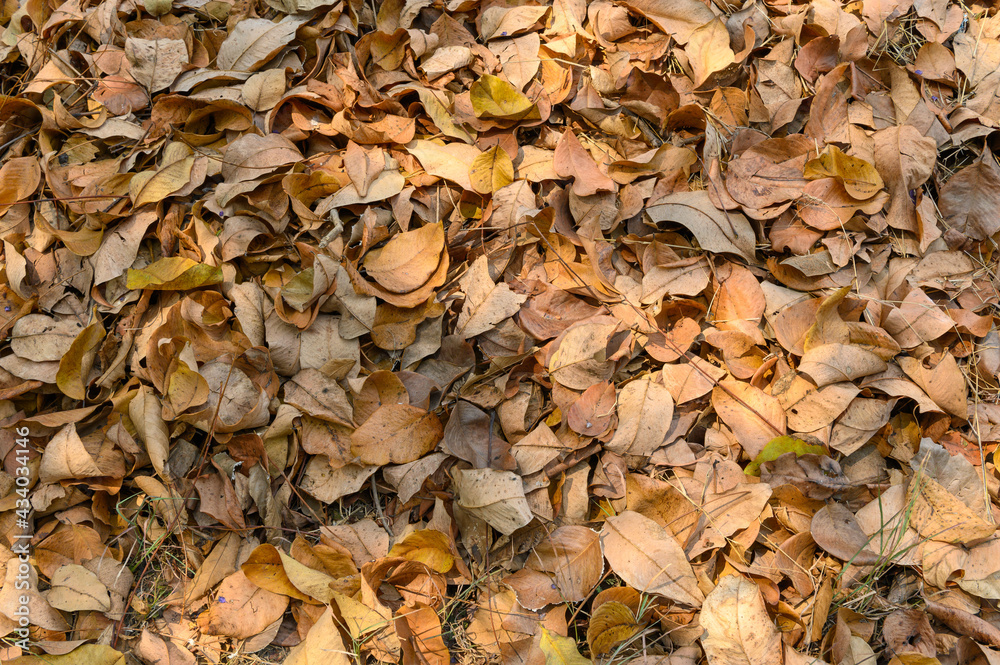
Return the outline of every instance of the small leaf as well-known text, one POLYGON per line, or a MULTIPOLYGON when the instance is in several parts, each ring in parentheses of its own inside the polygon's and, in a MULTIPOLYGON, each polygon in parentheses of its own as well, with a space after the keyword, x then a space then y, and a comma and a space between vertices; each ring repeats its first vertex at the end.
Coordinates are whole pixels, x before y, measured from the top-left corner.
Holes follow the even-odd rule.
POLYGON ((92 323, 85 327, 73 341, 70 348, 60 360, 56 383, 62 392, 73 399, 82 400, 86 398, 86 388, 89 381, 89 375, 94 363, 99 345, 105 336, 105 331, 95 310, 92 317, 92 323))
POLYGON ((811 445, 792 436, 784 435, 775 438, 766 444, 762 450, 745 469, 746 475, 758 476, 760 472, 760 465, 766 462, 773 461, 785 453, 794 452, 798 457, 808 453, 823 455, 829 453, 823 446, 811 445))

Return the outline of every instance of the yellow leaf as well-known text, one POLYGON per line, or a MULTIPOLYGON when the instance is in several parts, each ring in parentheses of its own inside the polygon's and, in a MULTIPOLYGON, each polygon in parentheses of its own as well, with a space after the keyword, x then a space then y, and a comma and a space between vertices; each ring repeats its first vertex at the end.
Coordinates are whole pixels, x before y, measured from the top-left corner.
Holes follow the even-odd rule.
POLYGON ((433 529, 424 529, 410 534, 401 542, 394 545, 387 555, 391 557, 401 557, 406 559, 423 563, 434 571, 441 573, 446 573, 454 567, 454 558, 450 550, 450 544, 446 535, 433 529))
POLYGON ((716 18, 693 31, 685 50, 688 56, 694 77, 694 83, 697 88, 707 81, 712 74, 723 70, 735 62, 735 55, 730 46, 729 32, 721 19, 716 18))
POLYGON ((190 181, 191 170, 194 164, 194 157, 188 157, 171 163, 156 171, 146 171, 135 175, 129 183, 129 192, 135 209, 144 205, 157 202, 184 188, 190 181))
POLYGON ((127 279, 127 288, 135 290, 147 289, 152 290, 187 290, 222 282, 222 272, 220 268, 199 263, 187 258, 179 257, 165 257, 142 269, 137 270, 129 269, 127 279))
POLYGON ((808 453, 823 455, 829 453, 823 446, 811 445, 792 436, 784 435, 771 440, 745 469, 745 474, 756 476, 760 474, 760 465, 766 462, 773 461, 787 452, 795 452, 798 457, 808 453))
POLYGON ((38 656, 33 655, 23 656, 5 661, 6 665, 125 665, 126 661, 125 656, 120 652, 106 645, 84 644, 66 654, 38 656))
POLYGON ((106 335, 95 310, 92 316, 92 322, 81 331, 73 341, 69 349, 61 358, 56 378, 56 383, 62 392, 73 399, 81 400, 85 399, 86 387, 99 345, 106 335))
POLYGON ((490 194, 513 182, 514 172, 512 160, 501 147, 497 145, 482 153, 473 160, 469 174, 470 181, 476 191, 482 194, 490 194))
POLYGON ((545 657, 545 665, 592 665, 592 661, 582 656, 577 649, 575 641, 571 638, 561 636, 550 631, 546 627, 541 626, 542 633, 540 641, 540 647, 545 657))
POLYGON ((540 116, 537 106, 511 84, 495 76, 487 74, 471 85, 470 96, 474 111, 477 117, 504 120, 539 120, 540 116))
POLYGON ((844 154, 837 146, 830 145, 820 157, 806 163, 804 169, 804 178, 811 180, 829 177, 833 177, 842 184, 849 195, 858 200, 868 200, 884 188, 884 183, 876 168, 865 160, 844 154))
POLYGON ((203 404, 207 401, 210 395, 210 389, 205 378, 194 369, 190 368, 183 360, 177 359, 176 366, 169 376, 164 397, 166 401, 176 415, 191 407, 203 404))

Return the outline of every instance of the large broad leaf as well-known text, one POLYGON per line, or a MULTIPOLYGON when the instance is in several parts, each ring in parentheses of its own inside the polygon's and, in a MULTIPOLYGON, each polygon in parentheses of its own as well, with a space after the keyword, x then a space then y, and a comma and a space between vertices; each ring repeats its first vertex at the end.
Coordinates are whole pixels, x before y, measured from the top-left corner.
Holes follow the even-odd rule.
POLYGON ((756 235, 746 218, 739 212, 718 210, 712 203, 706 191, 676 193, 660 199, 659 203, 645 210, 653 222, 673 222, 686 227, 695 237, 702 248, 717 253, 731 253, 742 257, 752 263, 756 263, 756 235))
POLYGON ((287 16, 277 23, 264 19, 251 18, 239 21, 219 49, 216 64, 219 69, 242 71, 256 71, 283 48, 289 44, 295 36, 296 30, 308 20, 308 16, 287 16))
POLYGON ((166 257, 142 269, 128 271, 127 285, 129 289, 170 290, 187 290, 222 282, 222 272, 220 268, 196 262, 190 259, 182 257, 166 257))
POLYGON ((661 595, 676 602, 693 607, 701 606, 704 597, 687 557, 674 535, 651 519, 637 512, 628 511, 608 519, 600 535, 605 553, 613 571, 634 588, 646 593, 661 595))
POLYGON ((700 639, 710 665, 781 665, 784 661, 780 634, 768 615, 758 585, 737 574, 724 576, 705 600, 699 621, 706 634, 700 639))
POLYGON ((698 0, 625 0, 622 4, 634 12, 642 15, 664 32, 670 35, 680 44, 686 44, 695 30, 713 20, 715 16, 708 5, 698 0))

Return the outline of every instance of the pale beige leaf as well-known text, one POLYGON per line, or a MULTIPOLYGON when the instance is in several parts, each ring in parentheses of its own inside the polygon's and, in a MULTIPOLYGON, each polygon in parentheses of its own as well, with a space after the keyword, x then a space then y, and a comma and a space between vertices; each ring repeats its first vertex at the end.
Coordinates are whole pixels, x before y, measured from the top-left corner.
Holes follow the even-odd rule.
POLYGON ((104 475, 94 459, 86 449, 76 430, 75 423, 69 423, 61 428, 47 443, 43 452, 38 471, 40 481, 44 483, 54 483, 63 480, 74 480, 104 475))
POLYGON ((481 518, 503 534, 508 535, 532 521, 532 512, 525 496, 521 477, 512 472, 489 469, 473 469, 467 470, 455 469, 453 478, 459 505, 481 518))
POLYGON ((514 293, 506 283, 495 284, 489 273, 489 263, 486 256, 480 256, 472 265, 459 282, 466 296, 465 302, 456 326, 456 333, 465 340, 488 331, 505 319, 515 314, 526 299, 525 295, 514 293))
POLYGON ((257 70, 292 41, 298 28, 310 19, 306 14, 302 16, 287 16, 277 22, 259 18, 246 18, 239 22, 219 48, 216 65, 220 69, 252 72, 257 70))
POLYGON ((55 573, 50 581, 51 587, 46 597, 50 605, 57 609, 69 612, 80 612, 90 610, 100 612, 108 612, 111 608, 111 600, 108 589, 100 580, 97 575, 80 565, 68 564, 60 567, 55 573))
POLYGON ((155 92, 168 87, 185 68, 189 61, 187 46, 183 40, 175 39, 139 39, 129 37, 125 42, 125 52, 130 65, 130 73, 133 79, 151 92, 155 92))
POLYGON ((686 554, 673 535, 651 519, 633 511, 625 511, 617 516, 607 519, 601 533, 601 540, 606 557, 613 571, 632 587, 642 592, 660 595, 679 603, 693 607, 700 606, 705 597, 700 589, 686 554))
POLYGON ((707 81, 712 74, 723 70, 735 62, 735 55, 730 46, 730 36, 725 24, 720 18, 715 18, 692 32, 685 48, 694 76, 694 83, 697 88, 707 81))
POLYGON ((709 665, 780 665, 784 662, 780 634, 768 615, 759 589, 756 584, 737 574, 724 576, 705 599, 700 617, 700 623, 705 632, 701 640, 709 665))
POLYGON ((255 111, 262 112, 269 110, 275 106, 285 92, 285 74, 283 69, 271 69, 252 75, 243 85, 241 91, 241 97, 245 104, 255 111))
POLYGON ((664 443, 665 435, 670 428, 674 409, 673 399, 668 389, 662 385, 646 379, 629 382, 618 395, 618 409, 619 425, 612 440, 605 445, 608 450, 625 455, 647 456, 664 443))

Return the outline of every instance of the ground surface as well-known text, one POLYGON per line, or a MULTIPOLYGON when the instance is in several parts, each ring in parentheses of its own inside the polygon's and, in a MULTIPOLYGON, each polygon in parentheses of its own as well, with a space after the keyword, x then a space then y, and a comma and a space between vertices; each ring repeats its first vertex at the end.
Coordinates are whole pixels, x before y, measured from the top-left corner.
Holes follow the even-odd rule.
POLYGON ((17 664, 400 663, 624 664, 975 664, 1000 662, 1000 540, 996 535, 999 337, 996 328, 1000 169, 993 155, 1000 112, 1000 17, 990 8, 938 0, 729 4, 724 0, 556 0, 552 3, 407 0, 144 0, 3 2, 0 205, 3 258, 0 369, 0 582, 0 658, 17 664))

